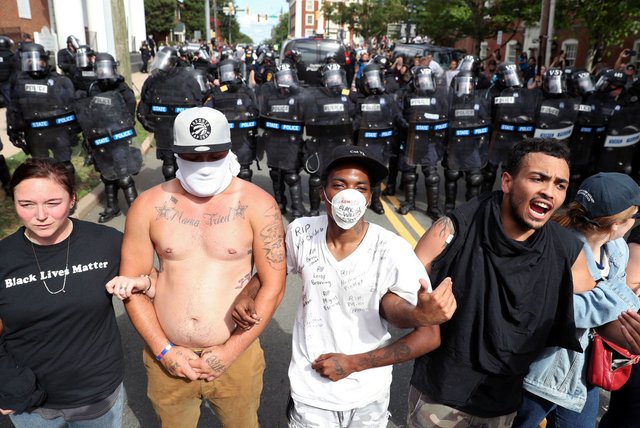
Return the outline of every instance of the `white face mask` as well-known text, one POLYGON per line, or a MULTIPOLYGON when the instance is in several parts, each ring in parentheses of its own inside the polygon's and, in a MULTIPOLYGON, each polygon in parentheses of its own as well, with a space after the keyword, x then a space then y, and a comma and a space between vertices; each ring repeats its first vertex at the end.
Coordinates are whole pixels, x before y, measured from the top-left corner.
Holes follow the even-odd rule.
POLYGON ((235 155, 230 150, 226 157, 217 161, 207 162, 194 162, 185 160, 176 155, 176 161, 179 169, 176 173, 176 177, 187 192, 195 196, 202 197, 208 197, 216 195, 225 190, 231 182, 232 178, 238 174, 240 166, 235 155))
POLYGON ((336 193, 331 201, 327 200, 331 206, 332 217, 337 225, 341 228, 347 230, 353 227, 365 214, 367 205, 367 201, 364 195, 360 192, 354 189, 346 189, 336 193))

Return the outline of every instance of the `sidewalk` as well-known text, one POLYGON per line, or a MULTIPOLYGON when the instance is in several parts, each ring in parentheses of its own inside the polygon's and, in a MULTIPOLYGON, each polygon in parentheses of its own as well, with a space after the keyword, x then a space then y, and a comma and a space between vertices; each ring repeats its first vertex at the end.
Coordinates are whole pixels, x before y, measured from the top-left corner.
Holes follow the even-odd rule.
MULTIPOLYGON (((3 147, 0 153, 8 158, 22 151, 17 148, 10 142, 6 132, 6 108, 0 108, 0 139, 3 143, 3 147)), ((149 75, 137 72, 132 74, 132 83, 131 87, 138 98, 144 82, 149 75)))

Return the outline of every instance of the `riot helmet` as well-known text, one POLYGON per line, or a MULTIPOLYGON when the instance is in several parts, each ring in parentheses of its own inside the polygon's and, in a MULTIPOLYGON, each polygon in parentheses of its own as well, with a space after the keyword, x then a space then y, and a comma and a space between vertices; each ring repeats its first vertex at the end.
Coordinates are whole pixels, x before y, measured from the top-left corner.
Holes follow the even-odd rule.
POLYGON ((374 56, 371 60, 372 63, 377 64, 383 69, 381 70, 386 70, 390 68, 391 64, 389 60, 390 59, 385 56, 379 54, 374 56))
POLYGON ((293 65, 294 65, 298 64, 301 60, 301 52, 295 49, 290 49, 285 52, 284 57, 284 61, 288 62, 293 65))
POLYGON ((619 70, 609 69, 605 69, 599 74, 598 79, 595 85, 595 90, 601 92, 610 92, 625 87, 627 79, 623 71, 619 70))
POLYGON ((459 97, 472 94, 475 89, 476 80, 470 71, 460 71, 452 80, 455 95, 459 97))
POLYGON ((542 86, 544 93, 552 95, 559 95, 567 92, 565 76, 561 68, 550 68, 545 71, 543 78, 542 86))
POLYGON ((415 91, 421 93, 433 92, 436 88, 435 79, 433 72, 428 66, 419 66, 411 68, 412 85, 415 91))
POLYGON ((497 66, 496 72, 497 82, 499 86, 503 88, 507 88, 522 87, 523 85, 516 64, 510 63, 502 63, 497 66))
POLYGON ((157 69, 163 72, 168 72, 174 69, 177 64, 178 60, 178 53, 176 49, 172 47, 164 46, 157 52, 156 57, 151 66, 152 71, 157 69))
POLYGON ((222 61, 235 58, 234 57, 234 50, 227 46, 223 47, 220 53, 220 60, 222 61))
POLYGON ((385 88, 382 68, 377 64, 370 62, 364 67, 361 80, 362 89, 365 94, 382 94, 385 88))
POLYGON ((0 36, 0 48, 5 49, 9 49, 13 46, 13 42, 12 39, 6 36, 0 36))
POLYGON ((48 55, 42 45, 34 43, 25 43, 20 51, 21 71, 29 73, 32 77, 37 78, 43 77, 47 75, 49 70, 48 61, 48 55))
POLYGON ((80 46, 80 44, 79 39, 72 35, 69 35, 66 40, 67 46, 68 48, 71 47, 75 50, 77 50, 80 46))
POLYGON ((196 51, 195 54, 196 60, 197 58, 200 62, 201 61, 209 63, 211 60, 209 53, 202 47, 196 51))
POLYGON ((242 83, 241 74, 241 64, 236 60, 231 59, 227 59, 222 61, 218 64, 218 71, 219 79, 221 84, 231 84, 236 85, 242 83))
POLYGON ((117 72, 117 63, 112 55, 108 53, 97 53, 95 57, 95 68, 96 76, 98 80, 117 81, 120 77, 117 72))
POLYGON ((331 52, 327 54, 324 61, 325 64, 332 64, 337 63, 337 56, 335 52, 331 52))
POLYGON ((180 57, 180 61, 182 66, 190 64, 193 58, 193 53, 189 48, 187 45, 183 45, 178 48, 178 56, 180 57))
POLYGON ((298 81, 297 74, 295 69, 283 63, 275 74, 274 82, 276 88, 281 89, 295 90, 298 86, 298 81))
POLYGON ((574 70, 572 72, 567 80, 567 84, 568 88, 570 94, 574 96, 583 96, 591 94, 595 91, 595 86, 593 82, 592 78, 589 72, 585 70, 574 70))
POLYGON ((477 77, 481 72, 481 63, 480 59, 472 55, 467 55, 461 59, 458 65, 457 71, 462 72, 469 72, 472 76, 477 77))
POLYGON ((87 45, 81 45, 76 49, 75 57, 76 67, 82 70, 89 70, 93 68, 93 61, 95 58, 95 52, 87 45))
POLYGON ((331 63, 323 66, 321 73, 322 75, 322 82, 324 87, 330 89, 339 91, 347 88, 347 83, 345 70, 342 69, 339 64, 335 63, 331 63))

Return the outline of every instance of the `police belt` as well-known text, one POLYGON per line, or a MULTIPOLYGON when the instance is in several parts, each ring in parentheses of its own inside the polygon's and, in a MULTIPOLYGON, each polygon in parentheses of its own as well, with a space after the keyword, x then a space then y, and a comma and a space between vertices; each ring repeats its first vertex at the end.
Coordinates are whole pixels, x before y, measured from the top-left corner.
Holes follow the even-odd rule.
POLYGON ((445 131, 449 127, 449 123, 446 121, 439 121, 441 122, 423 123, 410 123, 411 128, 417 132, 432 132, 445 131))
POLYGON ((257 118, 256 120, 244 121, 229 121, 229 126, 231 130, 253 129, 257 128, 258 127, 258 123, 257 118))
POLYGON ((127 128, 114 132, 110 132, 110 133, 88 138, 89 143, 93 146, 98 147, 109 143, 131 138, 137 135, 134 128, 127 128))
POLYGON ((394 134, 394 128, 386 128, 388 129, 369 130, 361 129, 360 132, 363 138, 368 139, 380 139, 392 137, 394 134))
POLYGON ((511 123, 503 122, 498 125, 498 131, 502 132, 506 132, 524 134, 530 134, 534 132, 535 128, 534 123, 511 123))
POLYGON ((194 105, 163 105, 151 104, 151 113, 158 115, 176 116, 183 111, 196 106, 194 105))
POLYGON ((478 126, 470 128, 458 129, 452 129, 453 135, 457 137, 470 137, 474 136, 485 135, 489 133, 490 127, 487 125, 481 125, 483 126, 478 126))
POLYGON ((76 122, 77 119, 75 113, 65 113, 65 114, 42 119, 32 120, 27 120, 28 124, 31 129, 40 129, 53 127, 65 125, 76 122))
POLYGON ((285 132, 298 133, 302 133, 304 129, 304 123, 296 121, 284 121, 279 119, 275 119, 271 118, 261 117, 260 120, 260 128, 267 130, 275 130, 285 132))
POLYGON ((580 132, 578 133, 589 134, 600 134, 605 132, 606 130, 606 126, 579 126, 578 131, 580 132))
POLYGON ((353 130, 352 124, 349 122, 345 123, 333 124, 319 125, 321 124, 306 124, 306 134, 311 137, 320 138, 333 138, 337 139, 344 138, 352 138, 353 130))
POLYGON ((640 141, 640 132, 632 134, 620 136, 622 135, 611 136, 613 135, 607 135, 604 143, 604 147, 618 148, 623 147, 632 146, 640 141))
POLYGON ((564 128, 552 129, 546 129, 536 128, 534 135, 535 138, 543 138, 547 139, 552 138, 558 139, 560 140, 568 138, 572 133, 574 125, 570 125, 564 128))

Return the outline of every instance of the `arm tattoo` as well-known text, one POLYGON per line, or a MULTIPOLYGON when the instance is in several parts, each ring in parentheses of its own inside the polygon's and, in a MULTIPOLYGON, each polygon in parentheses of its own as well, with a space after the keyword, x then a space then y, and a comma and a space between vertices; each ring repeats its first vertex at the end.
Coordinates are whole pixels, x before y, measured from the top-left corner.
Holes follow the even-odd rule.
POLYGON ((341 365, 337 359, 333 359, 334 366, 335 370, 335 374, 341 376, 345 375, 345 372, 341 365))
MULTIPOLYGON (((225 364, 221 361, 214 355, 213 355, 206 357, 206 361, 208 365, 214 372, 219 373, 223 372, 226 368, 225 364)), ((207 351, 203 354, 211 354, 211 351, 207 351)))
POLYGON ((262 245, 268 262, 272 268, 279 270, 284 269, 281 265, 285 258, 285 251, 284 236, 281 215, 275 203, 265 214, 265 217, 273 219, 260 232, 260 236, 262 241, 262 245))
POLYGON ((446 217, 442 217, 433 223, 431 227, 438 230, 438 236, 445 241, 443 245, 443 248, 451 242, 451 239, 455 233, 455 231, 452 220, 448 217, 444 216, 446 217))
POLYGON ((399 363, 407 359, 407 357, 412 353, 410 348, 404 341, 399 341, 392 344, 386 349, 380 349, 369 352, 366 355, 368 366, 372 368, 384 365, 399 363))

